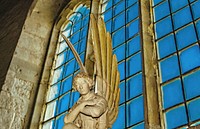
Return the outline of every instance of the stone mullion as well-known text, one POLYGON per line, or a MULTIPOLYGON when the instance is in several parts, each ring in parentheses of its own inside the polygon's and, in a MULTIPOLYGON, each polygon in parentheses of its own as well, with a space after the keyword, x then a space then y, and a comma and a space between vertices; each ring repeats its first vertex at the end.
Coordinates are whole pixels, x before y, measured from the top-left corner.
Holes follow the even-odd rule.
POLYGON ((152 11, 149 0, 140 0, 140 7, 141 27, 141 37, 142 43, 143 63, 143 69, 144 73, 143 77, 144 85, 144 91, 145 119, 146 128, 151 129, 157 129, 161 128, 160 116, 159 111, 158 91, 157 74, 157 70, 156 72, 157 67, 156 58, 156 51, 153 40, 153 26, 151 16, 152 11))

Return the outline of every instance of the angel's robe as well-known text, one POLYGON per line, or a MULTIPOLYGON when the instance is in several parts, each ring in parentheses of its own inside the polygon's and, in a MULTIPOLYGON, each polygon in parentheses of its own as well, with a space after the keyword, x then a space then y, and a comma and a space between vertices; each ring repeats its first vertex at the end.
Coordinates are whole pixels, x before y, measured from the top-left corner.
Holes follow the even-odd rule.
MULTIPOLYGON (((103 109, 104 112, 98 117, 95 118, 91 116, 81 113, 79 113, 79 114, 75 121, 74 122, 75 125, 82 129, 107 129, 107 102, 103 97, 98 95, 94 93, 93 94, 90 98, 87 98, 87 100, 84 100, 81 96, 80 98, 77 102, 73 107, 71 110, 73 110, 73 108, 74 108, 83 101, 87 101, 88 99, 88 101, 92 100, 95 101, 96 105, 97 106, 102 109, 103 109)), ((91 107, 91 113, 93 113, 94 112, 91 107)), ((84 107, 87 108, 87 107, 88 106, 84 107)), ((70 114, 70 111, 69 112, 70 114)))

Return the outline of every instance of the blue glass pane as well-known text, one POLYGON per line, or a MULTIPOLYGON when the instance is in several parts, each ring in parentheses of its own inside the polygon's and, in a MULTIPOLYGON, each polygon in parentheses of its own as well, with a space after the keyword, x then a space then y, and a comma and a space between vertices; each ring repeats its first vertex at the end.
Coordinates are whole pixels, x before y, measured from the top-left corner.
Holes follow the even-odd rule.
POLYGON ((46 100, 48 102, 58 97, 59 96, 60 88, 60 83, 58 83, 50 87, 49 91, 48 89, 48 94, 46 100))
POLYGON ((102 9, 103 12, 107 10, 112 7, 112 0, 107 0, 108 2, 103 4, 102 9))
POLYGON ((126 21, 127 23, 131 21, 139 16, 139 12, 138 3, 135 4, 131 7, 127 9, 126 14, 126 18, 127 20, 126 21))
POLYGON ((63 42, 61 42, 59 46, 59 51, 58 49, 57 53, 61 53, 62 52, 68 48, 68 46, 64 40, 63 42))
POLYGON ((64 26, 63 31, 62 33, 67 37, 69 37, 71 33, 72 26, 72 22, 68 22, 66 26, 64 26))
POLYGON ((136 20, 127 25, 126 30, 126 39, 128 39, 132 37, 139 32, 139 20, 136 20))
POLYGON ((180 107, 173 109, 167 112, 166 115, 167 128, 170 129, 175 128, 179 126, 183 125, 187 123, 186 110, 184 106, 180 106, 180 107))
POLYGON ((51 84, 54 84, 62 79, 62 77, 64 66, 62 66, 60 67, 54 71, 53 76, 53 78, 51 84))
POLYGON ((174 12, 183 7, 187 5, 188 4, 188 0, 181 0, 181 2, 177 0, 170 0, 170 3, 172 12, 174 12))
POLYGON ((192 21, 191 13, 189 7, 185 7, 187 8, 184 8, 177 12, 173 15, 174 29, 177 29, 188 23, 192 21))
MULTIPOLYGON (((68 54, 66 58, 66 61, 68 61, 74 58, 75 58, 73 53, 70 48, 69 50, 68 48, 68 54)), ((77 44, 73 45, 76 51, 77 49, 78 51, 78 44, 76 43, 77 44)))
POLYGON ((80 31, 77 32, 77 33, 73 35, 70 39, 71 43, 73 44, 77 42, 78 42, 80 36, 78 35, 80 35, 80 31))
POLYGON ((127 89, 126 87, 126 94, 127 98, 126 96, 127 100, 128 100, 137 96, 141 94, 142 94, 143 89, 142 85, 143 87, 142 80, 142 73, 140 73, 136 75, 127 80, 126 85, 127 89))
POLYGON ((183 96, 181 81, 180 80, 176 80, 172 82, 170 82, 170 83, 163 86, 162 86, 163 102, 163 108, 165 109, 180 103, 184 101, 183 96))
POLYGON ((62 129, 64 125, 64 118, 66 114, 63 114, 57 118, 56 119, 56 125, 54 129, 62 129))
POLYGON ((54 129, 51 127, 54 127, 55 121, 56 120, 51 120, 46 122, 42 125, 42 129, 54 129))
POLYGON ((197 41, 196 35, 193 24, 191 25, 190 25, 180 30, 176 33, 176 35, 178 47, 179 50, 197 41))
POLYGON ((85 51, 86 49, 86 38, 80 41, 80 45, 79 54, 85 51))
POLYGON ((103 14, 103 17, 105 22, 112 18, 112 9, 111 9, 107 11, 103 14))
POLYGON ((112 20, 111 20, 107 22, 106 23, 106 31, 110 33, 111 33, 112 29, 111 31, 112 25, 112 20))
MULTIPOLYGON (((76 51, 79 52, 80 47, 79 49, 80 43, 79 42, 73 45, 76 51)), ((70 49, 70 51, 71 51, 71 50, 70 49)))
POLYGON ((144 120, 144 111, 143 96, 141 96, 137 98, 128 103, 127 107, 126 111, 127 109, 127 126, 131 126, 131 125, 135 124, 144 120))
POLYGON ((75 59, 74 59, 68 63, 65 67, 65 70, 64 77, 66 77, 74 72, 75 66, 75 59))
POLYGON ((115 48, 113 52, 114 52, 115 55, 116 53, 117 59, 118 62, 124 59, 125 59, 125 44, 124 44, 120 46, 116 48, 115 48))
POLYGON ((66 29, 61 33, 65 35, 65 37, 69 37, 70 36, 72 31, 70 30, 73 28, 68 28, 70 29, 66 29))
POLYGON ((90 14, 90 11, 87 7, 87 11, 86 9, 84 15, 86 15, 90 14))
POLYGON ((83 22, 82 27, 83 27, 88 24, 89 20, 89 16, 86 16, 83 20, 83 22))
POLYGON ((114 11, 113 12, 114 16, 115 16, 121 12, 125 10, 125 1, 123 1, 121 2, 114 7, 114 11))
POLYGON ((155 6, 156 5, 162 1, 165 1, 163 0, 153 0, 153 6, 155 6))
POLYGON ((157 44, 158 49, 157 47, 159 53, 159 55, 158 53, 159 59, 160 59, 169 55, 175 52, 176 50, 175 42, 174 37, 174 35, 170 35, 166 37, 165 37, 157 42, 158 46, 157 44))
POLYGON ((84 39, 82 38, 86 39, 87 34, 88 30, 88 26, 85 26, 81 31, 80 39, 84 39))
POLYGON ((159 5, 154 8, 154 12, 155 16, 154 14, 155 18, 155 21, 157 21, 170 14, 168 1, 167 1, 163 2, 163 3, 159 5))
POLYGON ((113 0, 113 3, 116 4, 121 1, 119 0, 113 0))
POLYGON ((67 78, 62 82, 62 91, 61 89, 60 95, 69 91, 72 89, 72 76, 71 76, 67 78))
POLYGON ((125 14, 123 11, 123 13, 119 15, 115 18, 114 18, 113 22, 114 26, 113 27, 113 31, 114 31, 121 27, 125 25, 125 14))
POLYGON ((57 56, 56 63, 56 68, 64 64, 64 63, 66 59, 66 54, 67 52, 66 51, 62 53, 57 56))
POLYGON ((187 106, 188 106, 189 116, 189 118, 191 122, 196 120, 200 119, 200 109, 199 111, 200 107, 200 98, 194 100, 190 102, 189 102, 187 106))
POLYGON ((127 57, 137 52, 141 49, 140 40, 140 36, 136 36, 138 37, 135 37, 127 42, 127 45, 126 50, 127 48, 126 53, 126 57, 127 57))
POLYGON ((200 5, 200 1, 199 0, 197 1, 193 4, 192 5, 192 10, 193 16, 195 20, 200 17, 200 13, 199 9, 200 5))
POLYGON ((125 116, 125 105, 121 105, 123 106, 119 106, 119 111, 118 116, 112 127, 112 129, 123 129, 125 126, 125 118, 124 120, 125 116))
POLYGON ((124 101, 125 103, 125 82, 121 82, 119 86, 120 90, 120 100, 119 104, 123 103, 124 101))
POLYGON ((73 24, 70 20, 63 28, 63 31, 66 31, 71 30, 73 24))
POLYGON ((114 48, 119 45, 123 43, 124 41, 125 43, 125 28, 124 27, 122 28, 113 34, 112 39, 113 44, 113 48, 114 48))
POLYGON ((80 93, 78 92, 71 92, 71 97, 70 104, 70 108, 76 103, 80 96, 80 93))
MULTIPOLYGON (((71 50, 68 49, 68 54, 66 60, 67 61, 72 60, 70 59, 74 58, 74 55, 71 50)), ((75 49, 77 49, 78 46, 73 46, 76 47, 75 49)))
POLYGON ((80 12, 80 13, 84 14, 87 9, 87 8, 81 5, 78 7, 77 6, 76 12, 80 12))
POLYGON ((175 55, 173 56, 168 58, 160 62, 160 67, 162 82, 164 82, 177 76, 180 74, 179 69, 177 56, 175 55))
POLYGON ((126 69, 126 77, 128 77, 140 71, 141 71, 142 67, 142 64, 141 53, 137 53, 139 54, 134 55, 128 59, 127 58, 126 69))
POLYGON ((58 110, 57 114, 59 114, 69 109, 70 97, 70 92, 66 94, 60 98, 58 105, 58 110))
POLYGON ((125 78, 125 62, 124 61, 118 64, 118 68, 120 75, 120 80, 126 79, 125 78))
POLYGON ((193 46, 187 49, 182 52, 181 51, 180 57, 181 67, 182 73, 184 73, 197 67, 200 66, 200 50, 198 45, 194 45, 196 46, 193 46))
POLYGON ((82 14, 77 12, 75 12, 75 13, 71 15, 69 19, 74 23, 75 23, 81 19, 82 18, 82 14))
POLYGON ((200 21, 199 19, 196 23, 196 28, 198 35, 199 40, 200 38, 200 21))
POLYGON ((142 123, 137 125, 130 128, 128 129, 145 129, 145 125, 143 121, 142 123))
POLYGON ((139 0, 126 0, 126 6, 129 7, 138 1, 139 0))
POLYGON ((186 97, 187 100, 200 95, 200 84, 199 86, 200 82, 200 71, 197 71, 193 73, 184 77, 183 80, 184 87, 185 91, 186 97))
POLYGON ((74 33, 79 30, 80 30, 82 22, 83 21, 79 21, 79 22, 75 24, 72 28, 73 28, 73 33, 74 33))
POLYGON ((160 21, 155 24, 156 38, 157 39, 171 32, 172 32, 172 27, 171 18, 169 17, 166 18, 160 21))
POLYGON ((55 116, 56 114, 57 100, 56 100, 54 101, 53 101, 47 104, 46 109, 45 116, 44 117, 44 121, 45 121, 55 116))

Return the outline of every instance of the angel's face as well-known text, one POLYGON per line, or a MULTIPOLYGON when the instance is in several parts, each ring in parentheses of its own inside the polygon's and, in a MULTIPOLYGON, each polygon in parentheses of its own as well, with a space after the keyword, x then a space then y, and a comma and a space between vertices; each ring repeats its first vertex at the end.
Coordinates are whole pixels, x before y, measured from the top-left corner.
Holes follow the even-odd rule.
POLYGON ((89 93, 90 89, 89 84, 84 78, 78 78, 76 82, 76 88, 78 92, 82 95, 84 95, 88 93, 89 93))

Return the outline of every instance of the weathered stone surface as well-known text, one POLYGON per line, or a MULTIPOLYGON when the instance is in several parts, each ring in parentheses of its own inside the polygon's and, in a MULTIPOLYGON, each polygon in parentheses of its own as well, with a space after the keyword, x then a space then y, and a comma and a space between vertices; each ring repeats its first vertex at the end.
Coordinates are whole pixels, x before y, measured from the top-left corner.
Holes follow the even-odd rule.
POLYGON ((0 3, 0 72, 0 91, 4 83, 7 71, 14 52, 16 46, 22 29, 24 22, 30 6, 33 0, 1 0, 0 3))
POLYGON ((12 81, 11 79, 9 84, 13 84, 8 86, 4 86, 8 88, 3 88, 7 91, 2 90, 0 94, 0 116, 4 116, 2 117, 0 117, 0 121, 1 129, 18 129, 23 128, 25 117, 27 113, 30 100, 30 96, 33 86, 34 85, 30 82, 28 82, 18 78, 14 78, 12 81), (14 81, 13 82, 13 83, 10 82, 14 81))
MULTIPOLYGON (((0 93, 0 117, 0 125, 0 129, 22 129, 29 128, 33 129, 33 126, 29 127, 32 116, 35 103, 36 96, 38 92, 39 82, 40 81, 48 48, 50 42, 52 30, 54 23, 57 18, 62 7, 64 7, 70 0, 34 0, 33 5, 29 9, 30 4, 33 0, 21 0, 17 1, 13 0, 2 0, 0 3, 0 22, 2 26, 0 29, 0 72, 0 88, 6 75, 6 79, 1 92, 0 93), (4 15, 1 10, 6 11, 4 15), (26 16, 28 10, 30 11, 26 16)), ((39 123, 39 119, 41 115, 41 111, 43 104, 43 96, 40 100, 39 105, 40 105, 38 110, 36 110, 37 115, 33 119, 34 128, 38 129, 39 123)), ((48 82, 49 73, 41 83, 46 83, 48 82)), ((53 63, 49 63, 49 70, 52 64, 53 63)), ((43 89, 46 90, 46 84, 43 89)), ((42 95, 46 94, 42 91, 42 95)), ((54 43, 57 44, 56 40, 54 43)), ((38 108, 38 101, 37 106, 38 108)))

